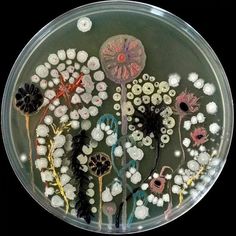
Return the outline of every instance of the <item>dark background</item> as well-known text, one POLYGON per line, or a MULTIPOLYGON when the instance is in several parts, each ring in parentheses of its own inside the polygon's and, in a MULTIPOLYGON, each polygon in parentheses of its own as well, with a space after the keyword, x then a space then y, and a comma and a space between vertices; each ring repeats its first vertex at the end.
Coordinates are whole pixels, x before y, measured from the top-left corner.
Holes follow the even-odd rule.
MULTIPOLYGON (((35 202, 23 188, 17 179, 8 161, 3 147, 1 146, 0 166, 1 184, 0 196, 1 202, 0 212, 2 216, 1 225, 1 231, 4 230, 2 235, 10 235, 15 231, 19 234, 29 235, 36 232, 41 235, 50 233, 74 235, 85 234, 93 234, 78 229, 61 221, 47 212, 35 202)), ((234 75, 235 67, 233 64, 235 63, 235 37, 234 35, 235 27, 233 23, 235 13, 233 5, 231 1, 202 1, 177 1, 171 0, 157 1, 144 1, 143 2, 151 3, 167 10, 177 15, 191 25, 206 39, 218 56, 225 69, 234 94, 233 81, 236 79, 234 75)), ((0 78, 2 91, 10 70, 17 56, 25 45, 35 33, 50 21, 59 15, 77 6, 82 5, 82 1, 65 0, 49 1, 18 1, 17 4, 10 1, 1 4, 1 51, 0 78)), ((173 233, 179 234, 184 233, 192 234, 216 233, 220 230, 227 232, 233 232, 233 218, 230 214, 234 215, 235 205, 234 192, 235 180, 234 172, 236 148, 232 147, 230 151, 226 165, 221 175, 208 194, 194 208, 184 215, 176 220, 158 229, 151 231, 152 234, 173 233)))

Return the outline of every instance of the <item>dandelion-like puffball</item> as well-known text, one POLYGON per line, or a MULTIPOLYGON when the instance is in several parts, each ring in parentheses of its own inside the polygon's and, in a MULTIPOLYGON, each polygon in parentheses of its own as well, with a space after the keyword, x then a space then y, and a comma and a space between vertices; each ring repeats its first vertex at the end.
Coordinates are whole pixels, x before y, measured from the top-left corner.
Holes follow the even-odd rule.
POLYGON ((54 194, 55 191, 53 187, 46 187, 45 190, 44 195, 45 193, 46 198, 47 197, 54 194))
POLYGON ((107 84, 104 82, 98 82, 96 86, 97 91, 100 92, 105 91, 107 88, 107 84))
POLYGON ((113 197, 111 193, 109 188, 107 186, 106 188, 102 193, 102 201, 105 202, 109 202, 113 200, 113 197))
POLYGON ((92 104, 98 107, 100 107, 102 104, 103 103, 101 98, 97 96, 93 96, 92 100, 92 104))
POLYGON ((108 96, 107 92, 103 91, 104 92, 99 92, 98 94, 99 98, 103 99, 101 100, 105 100, 109 97, 108 96))
POLYGON ((66 114, 60 117, 60 123, 64 123, 68 122, 69 118, 70 117, 66 114))
POLYGON ((204 84, 204 80, 200 78, 201 79, 197 79, 194 83, 194 87, 198 88, 199 89, 203 88, 204 84))
POLYGON ((173 185, 172 188, 172 192, 175 194, 179 194, 181 190, 181 187, 177 185, 173 185))
POLYGON ((185 147, 189 147, 189 146, 191 142, 192 141, 188 138, 184 138, 183 143, 183 144, 185 147))
POLYGON ((187 166, 190 170, 195 172, 199 170, 200 166, 198 162, 194 160, 190 160, 189 162, 188 160, 187 166))
POLYGON ((75 93, 72 97, 71 99, 71 103, 74 104, 82 103, 81 102, 81 100, 78 94, 75 93))
POLYGON ((74 110, 70 112, 70 118, 74 120, 78 120, 79 118, 79 114, 77 110, 74 110))
POLYGON ((123 155, 123 150, 121 146, 117 146, 114 150, 114 155, 117 157, 122 157, 123 155))

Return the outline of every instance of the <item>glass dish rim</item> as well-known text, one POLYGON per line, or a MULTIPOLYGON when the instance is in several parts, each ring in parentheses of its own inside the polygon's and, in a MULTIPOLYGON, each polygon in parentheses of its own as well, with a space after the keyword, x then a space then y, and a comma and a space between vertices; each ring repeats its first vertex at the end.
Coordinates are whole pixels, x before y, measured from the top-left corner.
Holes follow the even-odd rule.
POLYGON ((11 70, 6 83, 3 96, 1 115, 1 124, 3 140, 7 155, 10 163, 17 177, 26 190, 36 202, 37 202, 46 210, 58 218, 63 220, 68 223, 85 230, 98 232, 95 225, 89 227, 85 224, 77 221, 70 215, 64 216, 63 211, 52 207, 48 204, 45 204, 45 198, 42 196, 33 192, 27 179, 17 166, 15 159, 16 159, 16 154, 11 146, 12 146, 12 135, 7 132, 10 130, 9 116, 12 99, 9 99, 7 95, 11 94, 14 83, 17 79, 25 63, 30 56, 31 50, 37 48, 42 42, 46 38, 63 23, 68 23, 69 19, 72 19, 74 15, 81 11, 85 11, 93 12, 92 10, 100 7, 107 12, 109 9, 122 10, 131 10, 141 12, 163 18, 162 20, 174 27, 191 40, 207 59, 217 77, 222 78, 218 81, 222 94, 222 85, 227 95, 223 99, 223 111, 228 110, 228 113, 233 115, 224 117, 224 134, 229 134, 228 138, 221 149, 224 154, 221 164, 216 176, 214 178, 198 196, 196 199, 187 198, 182 208, 174 209, 171 218, 166 221, 162 215, 150 219, 144 222, 148 222, 148 227, 143 227, 143 229, 137 229, 139 222, 133 224, 131 231, 124 232, 121 230, 116 232, 102 231, 98 233, 118 234, 142 232, 156 228, 170 222, 179 217, 188 211, 200 201, 204 197, 214 184, 221 172, 225 164, 228 154, 233 134, 234 112, 231 92, 227 77, 223 68, 218 58, 212 49, 202 36, 186 22, 173 14, 156 6, 141 2, 120 0, 111 0, 109 1, 100 1, 80 6, 69 11, 59 16, 50 22, 35 34, 23 49, 17 58, 11 70), (232 127, 231 131, 228 127, 232 127), (132 228, 136 226, 135 230, 132 228))

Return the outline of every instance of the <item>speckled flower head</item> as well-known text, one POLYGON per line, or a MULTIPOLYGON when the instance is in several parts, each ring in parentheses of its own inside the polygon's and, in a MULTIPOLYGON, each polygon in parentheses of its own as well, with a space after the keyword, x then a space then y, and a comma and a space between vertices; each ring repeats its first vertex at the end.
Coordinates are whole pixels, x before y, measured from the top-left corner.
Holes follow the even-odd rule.
POLYGON ((98 177, 104 176, 110 172, 112 165, 111 167, 111 162, 109 156, 103 153, 97 153, 89 157, 88 165, 90 170, 92 174, 98 177))
POLYGON ((35 112, 40 108, 43 103, 43 97, 39 89, 33 84, 31 84, 25 83, 24 86, 20 87, 17 92, 15 96, 15 104, 18 109, 25 114, 31 114, 35 112))
POLYGON ((102 66, 108 78, 117 83, 126 83, 132 81, 134 78, 138 77, 144 68, 146 60, 146 56, 143 45, 142 45, 141 41, 134 37, 129 35, 117 35, 107 39, 103 44, 100 50, 100 58, 102 66))
POLYGON ((196 128, 193 132, 192 131, 190 135, 194 143, 194 146, 199 146, 203 144, 208 141, 208 135, 206 129, 202 127, 198 128, 196 128))
POLYGON ((174 110, 182 119, 185 115, 192 113, 194 113, 199 110, 199 106, 198 102, 199 98, 194 95, 193 93, 189 93, 185 91, 176 97, 175 103, 174 110))

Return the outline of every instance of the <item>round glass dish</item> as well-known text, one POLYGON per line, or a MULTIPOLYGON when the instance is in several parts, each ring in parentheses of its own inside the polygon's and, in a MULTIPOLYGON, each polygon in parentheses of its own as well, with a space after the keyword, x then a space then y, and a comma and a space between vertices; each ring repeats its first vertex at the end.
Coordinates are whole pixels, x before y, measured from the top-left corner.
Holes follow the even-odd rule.
POLYGON ((20 54, 11 71, 5 88, 2 105, 2 132, 7 155, 14 171, 24 187, 37 202, 48 211, 59 218, 77 227, 95 232, 119 234, 140 232, 161 226, 180 216, 192 207, 207 193, 218 177, 225 163, 232 136, 233 112, 231 93, 225 72, 213 51, 201 36, 190 26, 177 17, 159 8, 142 3, 125 1, 110 1, 91 4, 74 9, 52 21, 34 36, 20 54), (85 135, 89 140, 87 144, 85 135))

